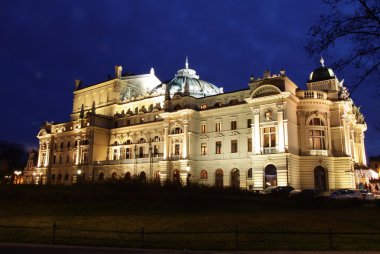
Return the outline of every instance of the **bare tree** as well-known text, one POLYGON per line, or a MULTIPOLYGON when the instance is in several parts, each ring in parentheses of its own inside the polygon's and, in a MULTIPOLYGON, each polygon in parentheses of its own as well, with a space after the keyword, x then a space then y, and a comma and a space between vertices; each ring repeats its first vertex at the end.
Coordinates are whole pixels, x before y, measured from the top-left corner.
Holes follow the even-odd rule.
POLYGON ((351 74, 354 73, 350 92, 352 93, 356 88, 362 84, 367 84, 374 80, 378 81, 380 78, 379 66, 380 66, 380 0, 324 0, 323 2, 329 6, 329 13, 320 17, 318 23, 310 28, 306 50, 311 56, 328 55, 337 60, 330 65, 336 70, 341 72, 349 70, 351 74))

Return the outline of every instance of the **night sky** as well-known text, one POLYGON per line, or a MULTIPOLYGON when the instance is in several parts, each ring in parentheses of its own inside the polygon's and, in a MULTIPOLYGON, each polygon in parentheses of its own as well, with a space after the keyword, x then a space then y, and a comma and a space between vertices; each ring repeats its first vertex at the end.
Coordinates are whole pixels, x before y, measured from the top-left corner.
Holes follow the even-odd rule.
MULTIPOLYGON (((249 76, 261 77, 266 69, 279 73, 280 68, 285 68, 287 75, 301 88, 305 88, 306 80, 312 70, 319 66, 319 59, 309 57, 304 50, 308 30, 327 9, 320 1, 293 0, 285 1, 247 1, 197 0, 186 1, 174 0, 98 1, 92 0, 82 1, 0 0, 0 74, 2 121, 0 128, 0 139, 25 144, 28 148, 37 147, 38 141, 36 137, 42 122, 46 120, 58 122, 68 121, 72 108, 74 84, 74 79, 82 79, 85 85, 96 83, 106 80, 109 74, 114 74, 114 65, 123 65, 123 70, 137 74, 148 73, 151 67, 155 68, 156 75, 163 81, 172 78, 177 70, 184 67, 185 57, 189 56, 190 68, 195 69, 202 79, 223 87, 226 91, 247 88, 249 76)), ((380 131, 375 130, 375 125, 380 123, 379 113, 380 101, 374 84, 358 88, 352 96, 357 105, 360 105, 368 126, 366 137, 367 155, 380 155, 380 131)), ((345 78, 345 85, 350 85, 350 76, 343 76, 336 72, 339 79, 345 78)), ((334 56, 325 57, 325 65, 329 65, 334 56)))

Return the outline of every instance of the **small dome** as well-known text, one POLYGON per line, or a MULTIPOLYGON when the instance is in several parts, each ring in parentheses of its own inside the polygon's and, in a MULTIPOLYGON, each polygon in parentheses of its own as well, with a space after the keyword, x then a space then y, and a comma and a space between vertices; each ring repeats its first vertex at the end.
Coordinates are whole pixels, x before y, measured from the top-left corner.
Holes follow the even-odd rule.
POLYGON ((321 61, 321 66, 317 68, 312 72, 311 73, 308 82, 315 82, 327 80, 335 78, 335 75, 332 69, 324 66, 324 61, 322 57, 321 58, 320 63, 321 61))
POLYGON ((180 69, 177 73, 174 78, 167 83, 163 83, 159 85, 152 89, 151 94, 155 93, 164 94, 166 88, 168 88, 171 96, 180 92, 185 95, 189 95, 197 98, 214 95, 222 93, 222 89, 206 81, 200 80, 198 75, 196 75, 196 71, 188 68, 188 60, 186 59, 185 69, 180 69))

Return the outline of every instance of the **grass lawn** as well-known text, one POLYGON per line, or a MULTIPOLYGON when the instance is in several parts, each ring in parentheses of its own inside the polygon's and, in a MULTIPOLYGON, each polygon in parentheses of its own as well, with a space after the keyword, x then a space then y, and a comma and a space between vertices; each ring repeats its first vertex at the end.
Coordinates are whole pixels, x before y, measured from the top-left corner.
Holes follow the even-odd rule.
POLYGON ((377 239, 380 235, 332 235, 331 239, 327 233, 331 228, 332 232, 380 232, 380 222, 377 218, 380 208, 374 204, 354 202, 308 201, 297 201, 285 199, 272 199, 244 191, 220 190, 195 186, 191 188, 179 188, 174 186, 162 187, 154 185, 143 186, 134 184, 130 185, 119 183, 66 186, 21 186, 3 185, 0 191, 0 225, 38 227, 42 228, 12 228, 0 227, 0 241, 12 241, 46 243, 52 243, 52 224, 56 222, 55 242, 61 244, 107 245, 133 247, 193 249, 327 249, 331 247, 338 249, 380 249, 377 239), (312 232, 325 234, 273 234, 269 232, 312 232), (154 234, 162 232, 168 234, 154 234), (206 233, 211 231, 217 234, 206 233))

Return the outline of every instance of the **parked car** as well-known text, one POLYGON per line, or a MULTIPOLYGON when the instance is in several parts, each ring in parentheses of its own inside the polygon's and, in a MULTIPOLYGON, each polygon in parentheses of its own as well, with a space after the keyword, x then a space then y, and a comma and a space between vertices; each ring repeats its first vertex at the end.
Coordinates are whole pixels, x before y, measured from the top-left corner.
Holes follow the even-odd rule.
POLYGON ((341 200, 348 199, 355 199, 362 200, 363 198, 363 196, 360 190, 348 189, 339 189, 332 192, 331 193, 329 197, 331 199, 341 200))
POLYGON ((261 193, 265 195, 278 196, 282 196, 286 197, 288 196, 290 192, 294 190, 294 188, 290 186, 272 186, 267 188, 261 193))
POLYGON ((369 191, 365 189, 364 189, 360 190, 360 191, 362 195, 362 197, 364 200, 368 200, 370 201, 375 200, 375 195, 369 191))
POLYGON ((304 189, 302 190, 294 190, 289 193, 289 197, 291 198, 298 199, 310 199, 315 197, 320 193, 317 190, 313 189, 304 189))

